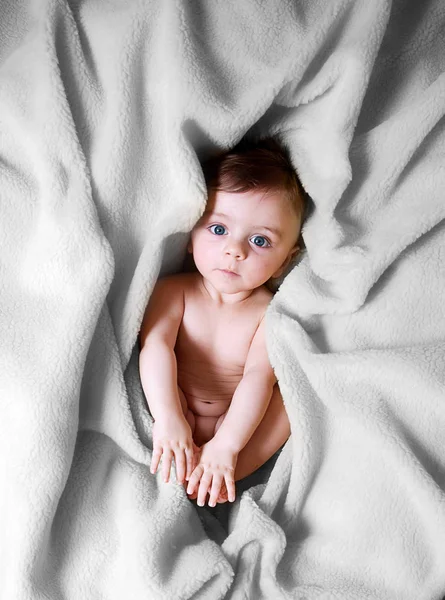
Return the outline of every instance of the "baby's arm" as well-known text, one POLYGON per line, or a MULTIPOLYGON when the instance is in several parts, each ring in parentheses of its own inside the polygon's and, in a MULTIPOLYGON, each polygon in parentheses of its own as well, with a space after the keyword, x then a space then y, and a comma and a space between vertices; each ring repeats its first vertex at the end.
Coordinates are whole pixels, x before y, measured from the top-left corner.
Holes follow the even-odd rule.
POLYGON ((236 389, 230 406, 225 418, 213 439, 222 443, 238 453, 243 449, 262 420, 267 409, 273 392, 274 385, 277 380, 270 363, 267 351, 265 333, 265 322, 263 317, 252 341, 244 369, 243 376, 236 389))
POLYGON ((210 494, 209 505, 214 507, 222 483, 225 482, 230 502, 234 500, 235 490, 234 475, 238 454, 246 445, 261 422, 270 402, 276 378, 268 358, 265 335, 265 324, 263 318, 251 343, 242 378, 233 396, 231 404, 221 425, 212 439, 203 446, 200 461, 190 478, 187 493, 194 493, 198 485, 198 504, 203 505, 208 491, 210 494))
POLYGON ((177 480, 182 483, 185 477, 189 477, 193 468, 193 446, 192 433, 183 413, 179 396, 177 382, 177 366, 174 348, 184 309, 183 289, 180 281, 173 276, 158 281, 150 298, 144 317, 140 334, 140 347, 139 366, 142 385, 150 411, 155 421, 153 428, 153 450, 151 472, 155 473, 163 455, 162 471, 165 481, 168 481, 173 457, 175 461, 177 480))

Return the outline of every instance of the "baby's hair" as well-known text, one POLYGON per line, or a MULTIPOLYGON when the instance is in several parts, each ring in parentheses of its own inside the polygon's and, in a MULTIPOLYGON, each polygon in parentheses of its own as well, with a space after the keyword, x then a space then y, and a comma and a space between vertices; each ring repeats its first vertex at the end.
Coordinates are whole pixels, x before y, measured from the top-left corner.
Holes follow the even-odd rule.
MULTIPOLYGON (((208 191, 222 191, 230 193, 243 193, 251 191, 278 192, 283 192, 285 197, 294 208, 302 224, 307 212, 307 196, 295 170, 292 165, 288 152, 275 138, 269 137, 258 141, 251 141, 244 139, 229 151, 206 160, 202 166, 205 180, 208 191)), ((300 233, 298 244, 300 248, 304 248, 304 242, 300 233)))

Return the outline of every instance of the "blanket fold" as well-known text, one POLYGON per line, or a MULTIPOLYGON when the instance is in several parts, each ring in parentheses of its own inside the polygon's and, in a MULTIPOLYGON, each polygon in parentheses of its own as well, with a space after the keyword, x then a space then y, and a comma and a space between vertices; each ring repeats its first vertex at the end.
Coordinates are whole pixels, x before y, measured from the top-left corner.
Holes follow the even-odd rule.
POLYGON ((0 478, 0 600, 248 599, 441 600, 445 594, 445 460, 442 452, 445 427, 444 201, 445 9, 442 0, 375 0, 232 2, 49 0, 15 2, 7 0, 0 4, 0 478), (248 136, 252 138, 279 134, 312 201, 303 232, 307 251, 287 274, 266 315, 268 349, 293 431, 280 453, 246 482, 233 505, 197 508, 180 487, 149 474, 153 428, 139 380, 137 334, 157 276, 181 270, 189 232, 204 210, 206 194, 200 161, 248 136))

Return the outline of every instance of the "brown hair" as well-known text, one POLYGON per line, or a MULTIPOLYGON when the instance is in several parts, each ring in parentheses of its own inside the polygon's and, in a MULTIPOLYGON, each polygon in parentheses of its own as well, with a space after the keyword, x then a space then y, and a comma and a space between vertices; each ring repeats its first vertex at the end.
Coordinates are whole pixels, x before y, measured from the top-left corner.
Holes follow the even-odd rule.
MULTIPOLYGON (((272 191, 283 192, 285 197, 295 210, 302 224, 307 212, 307 196, 303 188, 286 149, 274 138, 269 137, 255 142, 244 139, 236 146, 232 150, 206 160, 202 166, 206 184, 208 191, 222 191, 232 193, 243 193, 254 190, 267 192, 272 191)), ((305 246, 300 232, 298 243, 301 249, 305 246)))

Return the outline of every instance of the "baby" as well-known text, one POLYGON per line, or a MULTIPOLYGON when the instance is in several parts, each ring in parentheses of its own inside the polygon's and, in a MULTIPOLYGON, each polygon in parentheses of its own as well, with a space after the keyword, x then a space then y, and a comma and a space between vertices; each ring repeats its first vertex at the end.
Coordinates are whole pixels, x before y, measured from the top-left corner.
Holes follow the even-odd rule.
POLYGON ((143 389, 154 421, 151 472, 156 474, 161 458, 164 481, 168 481, 174 457, 177 482, 187 486, 187 493, 203 507, 208 494, 210 507, 220 502, 235 501, 235 480, 245 477, 267 461, 290 436, 290 427, 275 375, 267 355, 264 314, 273 294, 265 285, 270 279, 280 277, 299 248, 301 224, 304 212, 304 193, 285 151, 274 139, 267 139, 254 144, 242 143, 226 154, 208 161, 203 166, 208 192, 208 200, 204 214, 192 230, 188 250, 192 254, 197 271, 168 276, 157 281, 147 307, 140 332, 140 373, 143 389))

